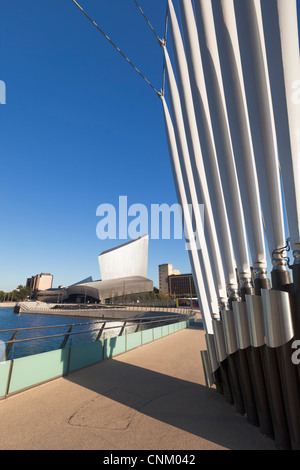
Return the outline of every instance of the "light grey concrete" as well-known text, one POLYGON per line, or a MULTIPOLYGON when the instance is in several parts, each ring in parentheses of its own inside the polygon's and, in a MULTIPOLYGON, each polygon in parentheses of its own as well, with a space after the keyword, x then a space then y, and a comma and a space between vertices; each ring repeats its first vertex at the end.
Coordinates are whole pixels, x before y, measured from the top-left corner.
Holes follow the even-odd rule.
POLYGON ((233 407, 227 404, 222 396, 213 389, 207 389, 204 385, 204 378, 200 356, 200 350, 205 348, 204 331, 190 328, 173 334, 109 360, 76 372, 65 378, 58 379, 0 402, 0 449, 53 449, 156 450, 248 449, 275 449, 274 442, 262 436, 259 429, 248 424, 245 417, 236 414, 233 407))

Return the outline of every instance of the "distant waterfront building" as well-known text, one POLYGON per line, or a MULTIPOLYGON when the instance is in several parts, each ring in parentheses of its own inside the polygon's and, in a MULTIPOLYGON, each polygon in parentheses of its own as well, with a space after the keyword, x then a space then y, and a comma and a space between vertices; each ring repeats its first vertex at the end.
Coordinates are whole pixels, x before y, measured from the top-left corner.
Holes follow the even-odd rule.
POLYGON ((42 273, 31 277, 27 279, 26 286, 26 287, 30 287, 33 293, 34 294, 35 294, 39 291, 47 290, 52 288, 53 276, 52 274, 48 273, 42 273))
POLYGON ((114 248, 105 251, 100 254, 98 258, 102 281, 110 281, 114 279, 124 278, 134 276, 141 276, 145 278, 147 277, 148 258, 148 252, 149 236, 145 235, 137 239, 130 241, 114 248))
POLYGON ((159 291, 164 294, 168 294, 169 292, 169 279, 168 281, 169 276, 174 275, 179 275, 180 271, 173 268, 172 264, 163 264, 159 265, 159 291))
POLYGON ((45 291, 39 292, 37 296, 38 300, 51 302, 90 303, 109 303, 114 298, 121 297, 125 295, 135 294, 153 291, 153 281, 147 278, 148 248, 149 237, 146 235, 137 239, 103 252, 99 256, 99 263, 102 280, 93 281, 91 277, 67 287, 62 287, 58 289, 50 289, 45 291))
POLYGON ((172 297, 188 297, 193 298, 197 297, 196 289, 195 286, 192 274, 181 274, 177 275, 172 275, 168 277, 169 291, 169 295, 172 297))

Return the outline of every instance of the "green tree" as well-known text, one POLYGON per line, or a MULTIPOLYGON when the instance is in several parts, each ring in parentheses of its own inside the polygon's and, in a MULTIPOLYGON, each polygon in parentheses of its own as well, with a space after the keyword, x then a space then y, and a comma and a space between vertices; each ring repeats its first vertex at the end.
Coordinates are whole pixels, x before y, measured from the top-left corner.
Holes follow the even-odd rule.
POLYGON ((30 287, 26 287, 22 285, 19 285, 16 291, 14 291, 16 299, 16 300, 23 301, 28 297, 31 295, 32 291, 30 287))

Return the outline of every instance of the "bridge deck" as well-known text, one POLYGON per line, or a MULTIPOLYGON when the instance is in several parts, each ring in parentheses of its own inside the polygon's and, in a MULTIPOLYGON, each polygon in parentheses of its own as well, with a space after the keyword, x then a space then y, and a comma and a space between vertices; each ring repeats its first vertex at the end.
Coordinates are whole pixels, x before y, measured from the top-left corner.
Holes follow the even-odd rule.
POLYGON ((205 348, 204 331, 190 328, 178 332, 111 359, 78 371, 65 378, 61 378, 9 398, 0 402, 0 449, 46 449, 165 450, 240 449, 275 449, 273 441, 261 435, 260 430, 248 424, 245 417, 236 414, 233 407, 227 404, 222 396, 213 389, 206 389, 200 356, 200 350, 205 348))

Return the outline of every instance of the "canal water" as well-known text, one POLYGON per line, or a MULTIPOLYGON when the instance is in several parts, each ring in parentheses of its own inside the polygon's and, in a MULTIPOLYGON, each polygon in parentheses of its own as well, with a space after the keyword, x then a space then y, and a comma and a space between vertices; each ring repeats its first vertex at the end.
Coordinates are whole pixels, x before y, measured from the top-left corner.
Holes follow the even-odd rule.
MULTIPOLYGON (((31 331, 19 331, 17 340, 28 338, 34 338, 67 333, 70 325, 81 324, 73 328, 72 332, 84 332, 86 333, 71 335, 68 340, 65 347, 83 344, 94 341, 100 331, 91 331, 102 327, 103 322, 92 319, 85 318, 30 314, 15 314, 13 308, 0 308, 0 330, 17 330, 21 328, 39 328, 31 331), (47 326, 55 327, 54 328, 42 329, 47 326)), ((57 349, 59 349, 64 339, 64 335, 60 337, 38 340, 34 340, 27 342, 22 342, 14 344, 7 358, 5 359, 14 359, 57 349)), ((105 327, 109 326, 110 328, 104 332, 105 338, 118 335, 123 322, 107 322, 105 327)), ((10 341, 14 331, 8 332, 0 332, 0 342, 10 341)), ((129 326, 129 329, 134 328, 129 326)))

